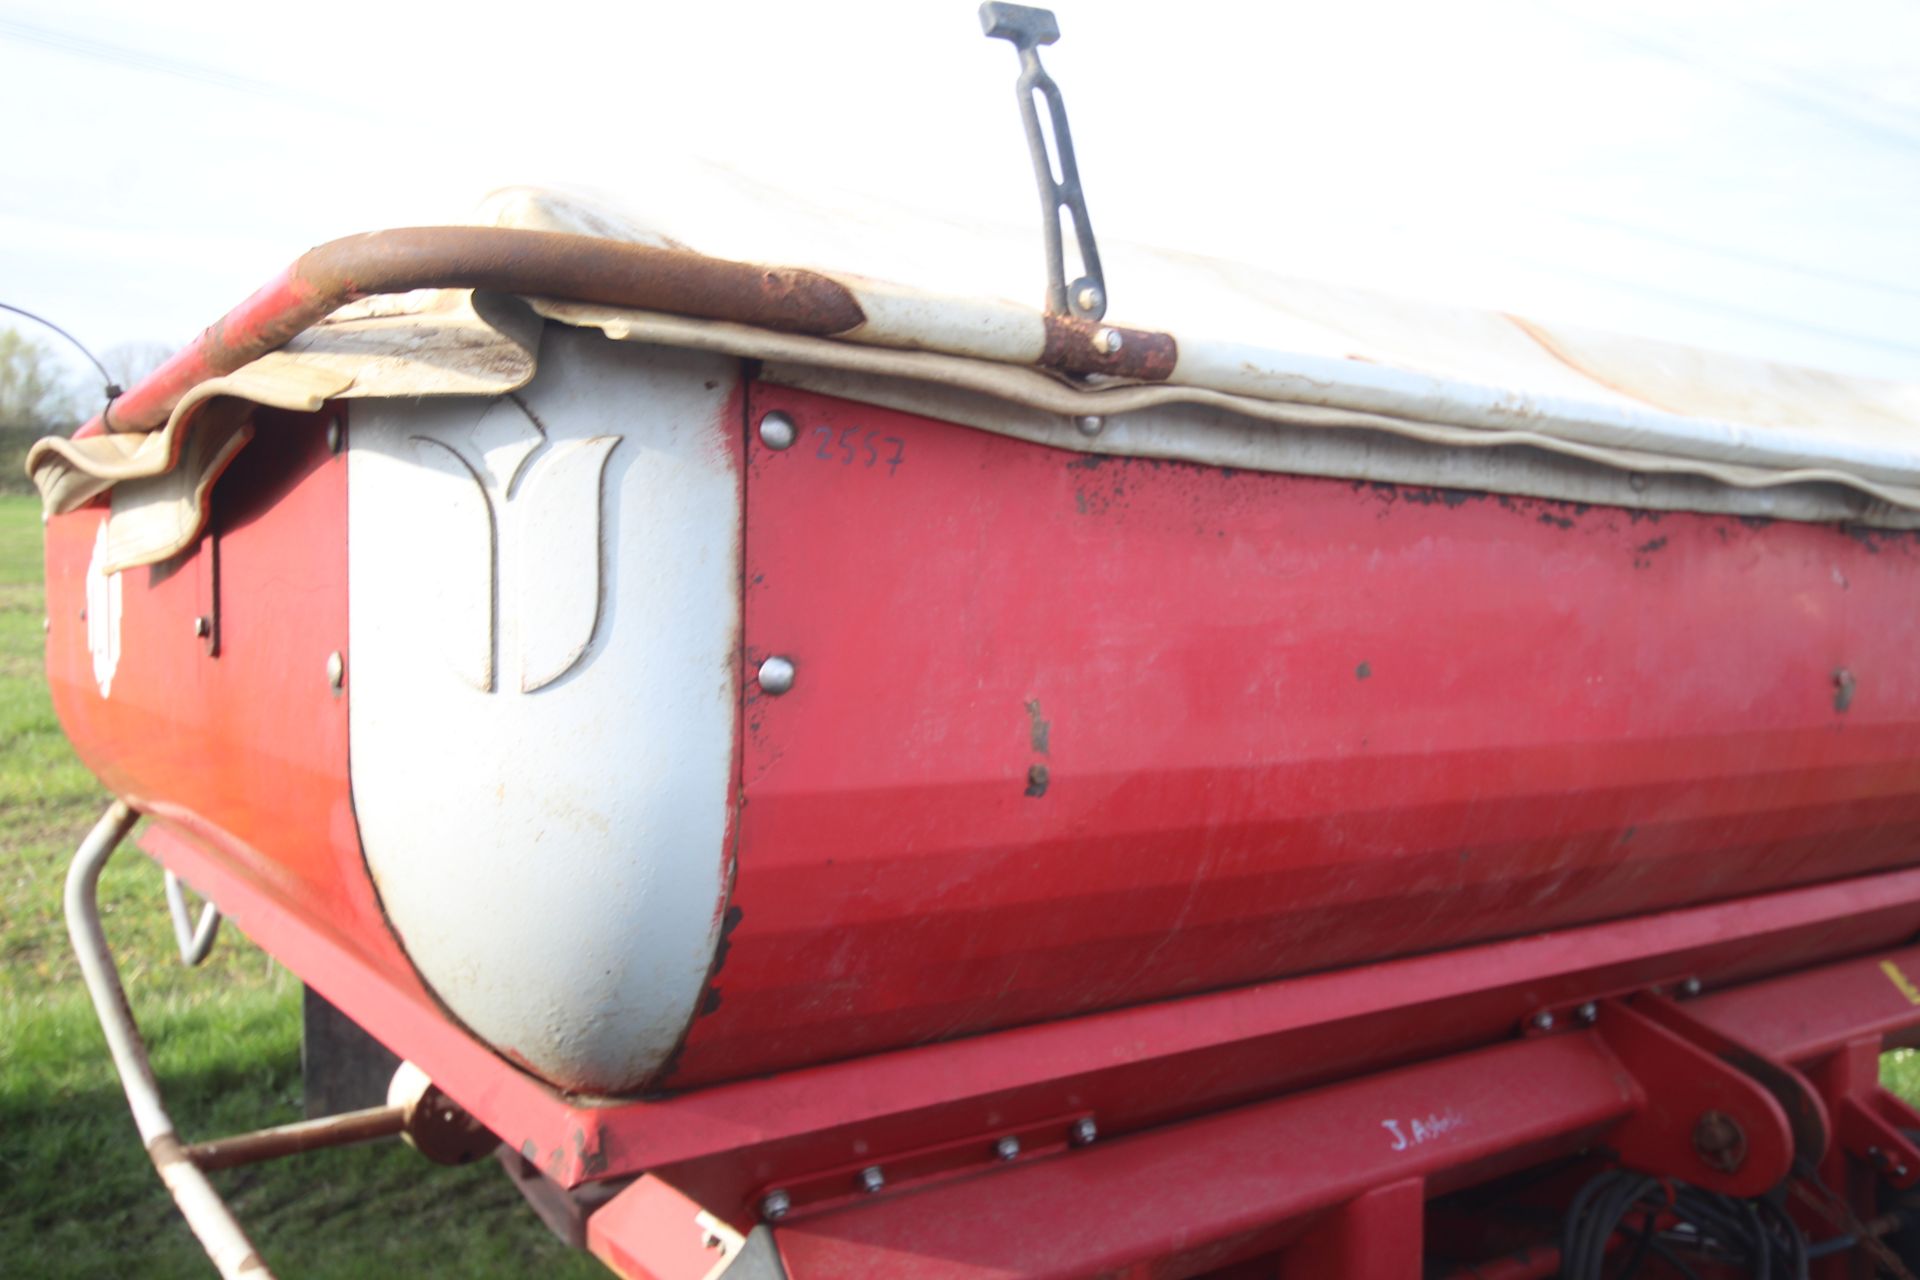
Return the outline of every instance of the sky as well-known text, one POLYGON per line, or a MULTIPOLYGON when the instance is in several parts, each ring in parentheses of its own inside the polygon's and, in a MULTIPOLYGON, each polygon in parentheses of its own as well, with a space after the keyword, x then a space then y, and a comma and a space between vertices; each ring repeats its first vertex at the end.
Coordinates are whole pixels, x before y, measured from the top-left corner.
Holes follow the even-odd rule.
MULTIPOLYGON (((1184 3, 1065 0, 1056 7, 1064 37, 1043 58, 1064 91, 1093 222, 1101 242, 1135 241, 1330 281, 1920 383, 1920 7, 1898 0, 1696 2, 1184 3)), ((490 189, 523 182, 598 189, 643 216, 666 185, 714 164, 805 201, 860 201, 900 217, 1031 236, 1033 303, 1042 287, 1036 199, 1013 97, 1014 52, 983 37, 967 0, 753 4, 426 4, 340 0, 306 6, 208 0, 182 5, 0 0, 0 300, 44 313, 97 350, 132 341, 180 345, 309 246, 356 230, 463 220, 490 189)), ((1126 279, 1108 279, 1115 319, 1152 326, 1126 309, 1126 279)))

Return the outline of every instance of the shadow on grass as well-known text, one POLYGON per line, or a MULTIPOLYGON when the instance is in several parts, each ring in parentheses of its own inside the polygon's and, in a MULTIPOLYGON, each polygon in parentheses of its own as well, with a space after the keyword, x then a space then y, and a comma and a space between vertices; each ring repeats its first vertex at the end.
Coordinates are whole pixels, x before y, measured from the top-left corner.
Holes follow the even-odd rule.
MULTIPOLYGON (((51 999, 19 1003, 0 1016, 0 1254, 7 1274, 28 1277, 205 1277, 213 1272, 145 1157, 86 997, 65 992, 51 999)), ((553 1241, 491 1159, 457 1170, 433 1165, 399 1142, 307 1154, 213 1176, 266 1260, 282 1277, 445 1276, 606 1276, 600 1264, 553 1241)), ((171 1113, 189 1142, 299 1118, 298 1021, 287 1016, 282 999, 172 1002, 141 1014, 171 1113)))

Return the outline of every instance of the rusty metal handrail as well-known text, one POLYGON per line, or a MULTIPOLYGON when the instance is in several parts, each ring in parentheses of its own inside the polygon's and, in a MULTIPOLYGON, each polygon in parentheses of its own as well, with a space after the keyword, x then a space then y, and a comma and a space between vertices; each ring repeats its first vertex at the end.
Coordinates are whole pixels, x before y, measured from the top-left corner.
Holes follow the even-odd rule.
MULTIPOLYGON (((310 250, 78 430, 76 436, 156 430, 193 386, 231 372, 280 347, 342 306, 365 297, 436 288, 477 289, 729 322, 814 337, 846 336, 870 320, 851 287, 825 274, 801 268, 763 266, 623 241, 560 232, 484 227, 423 227, 372 232, 336 240, 310 250)), ((1039 366, 1074 375, 1109 375, 1156 382, 1172 376, 1178 348, 1171 335, 1093 322, 1076 315, 1035 316, 1039 366)), ((931 333, 895 333, 900 346, 948 349, 931 333)))
POLYGON ((76 434, 146 431, 161 426, 180 399, 198 383, 229 373, 279 347, 338 308, 363 297, 432 288, 476 288, 728 321, 819 337, 842 333, 864 323, 865 314, 851 291, 836 280, 810 270, 759 266, 677 250, 561 232, 482 227, 425 227, 378 231, 339 239, 310 250, 132 389, 117 398, 76 434))

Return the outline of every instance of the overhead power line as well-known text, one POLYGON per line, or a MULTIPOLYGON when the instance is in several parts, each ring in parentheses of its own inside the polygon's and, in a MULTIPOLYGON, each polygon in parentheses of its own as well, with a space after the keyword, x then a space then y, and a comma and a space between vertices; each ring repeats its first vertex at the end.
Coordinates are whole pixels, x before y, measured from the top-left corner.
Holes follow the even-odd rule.
POLYGON ((41 46, 66 54, 173 77, 239 93, 274 99, 339 115, 362 115, 339 100, 168 55, 112 43, 0 16, 0 38, 41 46))

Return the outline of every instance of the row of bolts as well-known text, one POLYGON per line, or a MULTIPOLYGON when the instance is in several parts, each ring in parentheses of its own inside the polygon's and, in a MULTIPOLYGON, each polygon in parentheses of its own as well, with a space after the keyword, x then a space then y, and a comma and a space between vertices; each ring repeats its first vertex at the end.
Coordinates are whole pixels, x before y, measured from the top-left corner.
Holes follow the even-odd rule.
MULTIPOLYGON (((792 1203, 789 1192, 775 1189, 764 1196, 760 1206, 763 1217, 770 1221, 779 1221, 791 1211, 792 1203)), ((869 1195, 880 1191, 887 1185, 884 1169, 878 1164, 864 1167, 858 1175, 858 1187, 869 1195)), ((1099 1134, 1093 1117, 1083 1117, 1073 1123, 1068 1134, 1074 1146, 1090 1145, 1099 1134)), ((1016 1159, 1022 1150, 1018 1137, 1008 1135, 997 1140, 994 1146, 995 1157, 1004 1163, 1016 1159)), ((1530 1019, 1530 1026, 1539 1031, 1551 1030, 1556 1023, 1552 1012, 1541 1010, 1530 1019)), ((1598 1010, 1595 1002, 1587 1002, 1575 1009, 1576 1017, 1584 1024, 1597 1020, 1598 1010)), ((1678 992, 1685 997, 1697 996, 1703 988, 1698 978, 1688 978, 1678 985, 1678 992)))
MULTIPOLYGON (((784 451, 792 446, 798 438, 798 431, 792 416, 778 410, 765 413, 759 424, 758 433, 762 444, 775 451, 784 451)), ((1080 415, 1072 419, 1075 429, 1085 437, 1096 437, 1104 431, 1107 422, 1101 415, 1080 415)))
MULTIPOLYGON (((1536 1031, 1549 1031, 1556 1025, 1556 1019, 1550 1011, 1540 1010, 1529 1019, 1529 1025, 1536 1031)), ((1575 1016, 1582 1024, 1591 1024, 1597 1020, 1598 1008, 1596 1003, 1588 1001, 1575 1008, 1575 1016)), ((1689 977, 1677 985, 1677 993, 1684 998, 1691 998, 1701 993, 1702 985, 1698 977, 1689 977)))
MULTIPOLYGON (((791 448, 798 438, 798 429, 792 417, 784 412, 772 411, 762 416, 758 428, 759 439, 767 447, 778 452, 791 448)), ((793 686, 797 670, 791 660, 781 655, 773 655, 762 661, 757 674, 759 687, 765 693, 776 696, 788 692, 793 686)), ((1075 428, 1084 436, 1093 437, 1104 431, 1105 419, 1096 415, 1085 415, 1074 419, 1075 428)), ((879 1176, 878 1169, 869 1169, 869 1173, 879 1176)))
MULTIPOLYGON (((771 1222, 783 1219, 793 1207, 788 1191, 775 1189, 764 1196, 760 1206, 762 1216, 771 1222)), ((887 1185, 884 1169, 878 1164, 864 1167, 858 1175, 858 1187, 869 1195, 880 1191, 887 1185)), ((1074 1146, 1090 1145, 1099 1134, 1093 1117, 1083 1117, 1073 1123, 1068 1134, 1074 1146)), ((1008 1162, 1017 1158, 1022 1149, 1018 1137, 1008 1135, 997 1140, 993 1151, 998 1160, 1008 1162)), ((1552 1012, 1541 1010, 1530 1019, 1531 1027, 1539 1031, 1550 1031, 1556 1023, 1552 1012)), ((1597 1020, 1598 1010, 1596 1002, 1585 1002, 1574 1011, 1580 1022, 1589 1024, 1597 1020)), ((1703 990, 1699 979, 1690 977, 1678 984, 1678 993, 1684 997, 1695 997, 1703 990)))
MULTIPOLYGON (((792 1209, 792 1198, 786 1190, 772 1190, 764 1196, 760 1205, 761 1214, 767 1221, 779 1221, 792 1209)), ((1099 1137, 1095 1120, 1089 1116, 1075 1120, 1069 1128, 1068 1136, 1072 1145, 1084 1147, 1093 1143, 1099 1137)), ((868 1194, 879 1193, 886 1185, 885 1173, 881 1165, 870 1165, 861 1170, 858 1176, 858 1188, 868 1194)), ((1018 1138, 1009 1134, 997 1140, 993 1149, 995 1158, 1003 1162, 1011 1162, 1020 1155, 1022 1148, 1018 1138)))

